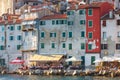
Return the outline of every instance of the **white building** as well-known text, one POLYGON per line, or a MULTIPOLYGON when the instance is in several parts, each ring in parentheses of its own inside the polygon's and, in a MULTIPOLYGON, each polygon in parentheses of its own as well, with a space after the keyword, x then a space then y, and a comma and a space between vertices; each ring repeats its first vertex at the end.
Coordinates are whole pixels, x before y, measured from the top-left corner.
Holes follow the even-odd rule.
POLYGON ((112 11, 108 14, 106 14, 106 15, 102 17, 101 22, 101 55, 102 57, 107 55, 110 56, 115 56, 113 55, 117 56, 120 56, 120 37, 119 39, 120 33, 120 26, 119 28, 120 24, 120 15, 119 17, 120 13, 119 10, 114 12, 112 11))
POLYGON ((20 50, 22 43, 22 37, 21 24, 21 20, 16 20, 14 21, 8 21, 5 27, 6 35, 6 41, 5 39, 6 43, 5 41, 6 47, 6 52, 5 52, 7 55, 6 60, 7 58, 7 63, 10 71, 11 70, 17 68, 17 66, 15 65, 10 64, 10 60, 11 61, 17 58, 22 58, 22 55, 20 50))

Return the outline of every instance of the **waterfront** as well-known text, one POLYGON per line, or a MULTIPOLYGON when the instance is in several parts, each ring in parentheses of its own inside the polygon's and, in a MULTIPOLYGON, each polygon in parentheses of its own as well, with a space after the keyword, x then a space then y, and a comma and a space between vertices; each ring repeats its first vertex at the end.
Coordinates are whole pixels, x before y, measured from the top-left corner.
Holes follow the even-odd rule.
POLYGON ((81 76, 83 77, 79 76, 47 76, 33 75, 29 75, 31 76, 27 75, 23 76, 19 75, 15 75, 13 74, 11 75, 0 75, 0 80, 120 80, 120 78, 118 77, 113 78, 107 77, 99 77, 85 76, 81 76))

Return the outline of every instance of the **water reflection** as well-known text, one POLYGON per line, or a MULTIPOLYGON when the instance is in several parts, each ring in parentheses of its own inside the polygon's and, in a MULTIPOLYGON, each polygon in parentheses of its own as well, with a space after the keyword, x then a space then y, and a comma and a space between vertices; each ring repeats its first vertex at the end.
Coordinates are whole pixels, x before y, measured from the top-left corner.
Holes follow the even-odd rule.
POLYGON ((36 75, 38 76, 34 75, 30 75, 32 76, 27 75, 23 76, 19 75, 0 75, 0 80, 119 80, 119 77, 114 78, 102 77, 94 77, 88 76, 84 77, 76 76, 44 76, 36 75))

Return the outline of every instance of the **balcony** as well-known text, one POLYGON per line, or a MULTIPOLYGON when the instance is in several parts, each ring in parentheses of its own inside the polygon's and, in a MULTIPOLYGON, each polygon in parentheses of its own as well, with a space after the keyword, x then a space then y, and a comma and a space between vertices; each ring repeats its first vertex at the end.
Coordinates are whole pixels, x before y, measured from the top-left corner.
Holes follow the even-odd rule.
POLYGON ((22 26, 22 31, 27 31, 28 29, 24 26, 22 26))
POLYGON ((22 52, 34 52, 38 50, 36 48, 32 48, 30 49, 21 49, 22 52))

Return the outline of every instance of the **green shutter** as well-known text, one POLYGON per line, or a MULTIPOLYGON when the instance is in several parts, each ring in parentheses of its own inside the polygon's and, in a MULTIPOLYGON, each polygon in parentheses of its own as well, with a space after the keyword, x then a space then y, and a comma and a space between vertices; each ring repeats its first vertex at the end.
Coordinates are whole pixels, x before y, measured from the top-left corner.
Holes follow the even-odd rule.
POLYGON ((54 19, 53 21, 52 19, 52 25, 56 24, 55 23, 54 19))
POLYGON ((56 33, 54 33, 54 37, 56 37, 56 33))
POLYGON ((92 32, 91 31, 88 35, 89 38, 92 38, 93 34, 92 36, 92 32))
POLYGON ((94 63, 95 59, 95 56, 91 56, 91 65, 92 65, 96 64, 94 63))
POLYGON ((92 15, 93 13, 92 14, 92 9, 88 9, 88 15, 92 15))
POLYGON ((20 50, 21 46, 22 45, 17 45, 17 50, 20 50))
POLYGON ((14 26, 11 26, 10 29, 12 32, 14 30, 14 26))
POLYGON ((85 32, 83 31, 81 31, 81 37, 85 37, 85 32))
POLYGON ((50 33, 50 37, 52 37, 52 34, 54 33, 50 33))
POLYGON ((21 35, 18 35, 17 38, 17 40, 21 40, 22 39, 21 35))
POLYGON ((70 15, 70 11, 69 12, 68 10, 67 15, 70 15))
POLYGON ((83 43, 81 43, 81 49, 85 49, 85 44, 83 43))
POLYGON ((44 43, 41 43, 41 47, 43 50, 44 46, 44 43))
POLYGON ((17 26, 17 30, 21 30, 21 26, 17 26))
POLYGON ((13 36, 10 36, 10 40, 13 40, 13 36))
POLYGON ((45 34, 44 36, 44 32, 41 32, 41 38, 44 38, 45 34))
POLYGON ((92 44, 88 44, 88 49, 91 50, 92 50, 92 44))
POLYGON ((93 22, 91 21, 90 20, 88 24, 90 28, 91 27, 93 26, 93 22))
POLYGON ((81 56, 82 61, 81 64, 81 65, 85 65, 85 56, 81 56))
POLYGON ((52 46, 50 47, 55 48, 55 43, 52 43, 52 46))
POLYGON ((80 10, 79 13, 80 15, 84 15, 85 14, 85 10, 80 10))
POLYGON ((62 37, 66 37, 66 35, 64 31, 62 34, 62 37))
POLYGON ((56 20, 56 24, 59 24, 59 22, 60 21, 56 20))
POLYGON ((5 59, 0 59, 0 66, 4 66, 5 64, 5 59))
POLYGON ((69 50, 72 50, 72 44, 69 44, 69 50))
POLYGON ((62 45, 62 48, 65 48, 66 46, 64 42, 62 45))
POLYGON ((69 38, 72 38, 72 32, 69 32, 69 38))

